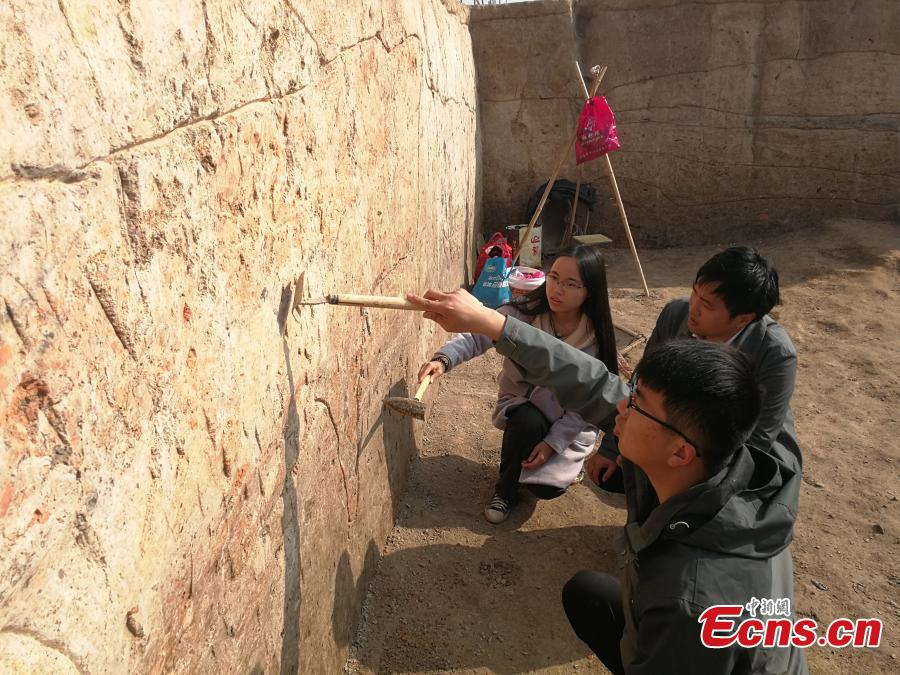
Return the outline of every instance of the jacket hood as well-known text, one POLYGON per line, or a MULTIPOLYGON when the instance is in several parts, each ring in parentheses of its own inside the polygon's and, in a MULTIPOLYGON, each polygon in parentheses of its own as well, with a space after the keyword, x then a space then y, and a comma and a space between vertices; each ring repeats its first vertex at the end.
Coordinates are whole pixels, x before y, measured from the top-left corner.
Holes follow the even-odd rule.
MULTIPOLYGON (((792 459, 799 456, 776 442, 768 453, 745 445, 739 449, 726 467, 716 475, 655 507, 643 522, 629 522, 625 530, 632 549, 636 554, 659 538, 678 541, 682 544, 715 552, 749 558, 770 558, 783 550, 790 544, 797 510, 801 476, 798 463, 792 459)), ((653 491, 645 475, 634 467, 630 467, 633 484, 645 481, 646 489, 653 491)))
POLYGON ((792 538, 798 503, 801 476, 799 470, 780 460, 778 443, 769 453, 750 447, 741 448, 726 468, 715 477, 696 487, 701 488, 672 518, 661 536, 679 540, 684 544, 703 549, 750 558, 770 558, 788 546, 792 538))

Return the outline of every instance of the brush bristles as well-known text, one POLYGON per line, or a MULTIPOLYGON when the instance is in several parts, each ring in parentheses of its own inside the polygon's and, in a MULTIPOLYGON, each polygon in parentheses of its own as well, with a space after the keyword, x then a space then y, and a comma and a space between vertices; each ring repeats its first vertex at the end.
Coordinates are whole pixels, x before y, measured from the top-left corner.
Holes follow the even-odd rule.
POLYGON ((394 399, 385 401, 386 405, 399 413, 412 416, 423 421, 425 417, 426 408, 425 404, 419 401, 412 399, 394 399))

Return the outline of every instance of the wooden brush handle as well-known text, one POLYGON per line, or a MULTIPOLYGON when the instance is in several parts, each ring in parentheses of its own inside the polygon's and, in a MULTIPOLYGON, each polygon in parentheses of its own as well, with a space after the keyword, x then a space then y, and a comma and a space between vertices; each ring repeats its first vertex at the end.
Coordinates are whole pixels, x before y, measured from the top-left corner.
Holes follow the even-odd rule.
POLYGON ((428 376, 420 383, 414 395, 414 399, 420 402, 426 390, 431 382, 431 376, 428 376))
POLYGON ((402 297, 379 296, 348 294, 339 294, 329 296, 328 301, 333 304, 383 308, 422 311, 421 308, 408 301, 402 297))

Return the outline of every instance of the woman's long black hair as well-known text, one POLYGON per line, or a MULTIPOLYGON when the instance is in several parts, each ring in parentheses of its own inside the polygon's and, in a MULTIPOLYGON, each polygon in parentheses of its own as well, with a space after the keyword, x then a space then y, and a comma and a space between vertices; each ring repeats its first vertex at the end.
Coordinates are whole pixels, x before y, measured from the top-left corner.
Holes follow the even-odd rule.
MULTIPOLYGON (((612 374, 618 374, 618 364, 614 330, 609 303, 605 261, 597 246, 573 245, 558 252, 555 258, 570 257, 576 261, 582 281, 587 291, 587 296, 580 309, 588 318, 594 331, 598 348, 598 357, 612 374)), ((518 310, 529 316, 536 316, 551 311, 547 296, 546 283, 531 291, 525 296, 512 302, 518 310)))

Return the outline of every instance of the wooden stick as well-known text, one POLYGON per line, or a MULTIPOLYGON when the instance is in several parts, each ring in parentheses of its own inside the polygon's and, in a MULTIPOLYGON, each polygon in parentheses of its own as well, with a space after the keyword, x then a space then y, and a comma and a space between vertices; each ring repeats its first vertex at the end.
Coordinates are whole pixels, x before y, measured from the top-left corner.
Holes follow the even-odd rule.
POLYGON ((562 166, 568 157, 575 142, 574 135, 571 140, 561 155, 552 175, 546 185, 544 192, 521 239, 522 243, 513 260, 511 267, 516 265, 521 254, 522 247, 528 245, 530 236, 535 224, 539 217, 546 202, 550 192, 562 166))
MULTIPOLYGON (((591 98, 586 85, 581 69, 579 62, 576 59, 576 67, 578 74, 578 81, 582 88, 586 100, 591 98)), ((605 66, 604 71, 605 73, 605 66)))
MULTIPOLYGON (((548 181, 540 201, 533 214, 522 239, 527 246, 533 228, 541 213, 548 198, 549 194, 562 167, 570 155, 572 149, 577 138, 577 124, 571 139, 560 156, 551 178, 548 181)), ((603 67, 598 73, 592 86, 593 93, 596 94, 607 68, 603 67)), ((521 253, 521 246, 513 261, 511 266, 516 266, 521 253)))
POLYGON ((331 304, 369 307, 421 311, 421 308, 415 305, 402 297, 378 296, 350 294, 338 294, 327 296, 327 302, 331 304))
POLYGON ((645 336, 640 333, 620 325, 614 322, 614 329, 622 332, 626 334, 633 339, 637 339, 645 336))
POLYGON ((575 189, 575 195, 569 222, 562 240, 561 245, 566 246, 572 234, 576 217, 580 189, 582 176, 582 172, 579 166, 575 189))
MULTIPOLYGON (((624 226, 626 235, 631 251, 633 257, 639 272, 646 295, 650 298, 650 294, 634 242, 615 176, 610 159, 607 153, 604 158, 621 219, 624 226)), ((578 63, 576 60, 576 67, 584 93, 587 95, 587 89, 578 63)))
POLYGON ((431 375, 422 381, 419 385, 414 395, 414 400, 421 401, 424 394, 431 382, 431 375))
POLYGON ((620 350, 619 352, 622 356, 626 355, 638 346, 642 344, 647 340, 646 336, 641 335, 634 341, 620 350))
POLYGON ((627 217, 609 156, 607 153, 604 157, 611 184, 612 186, 619 212, 625 231, 632 255, 639 272, 646 295, 650 298, 650 294, 630 229, 627 217))

